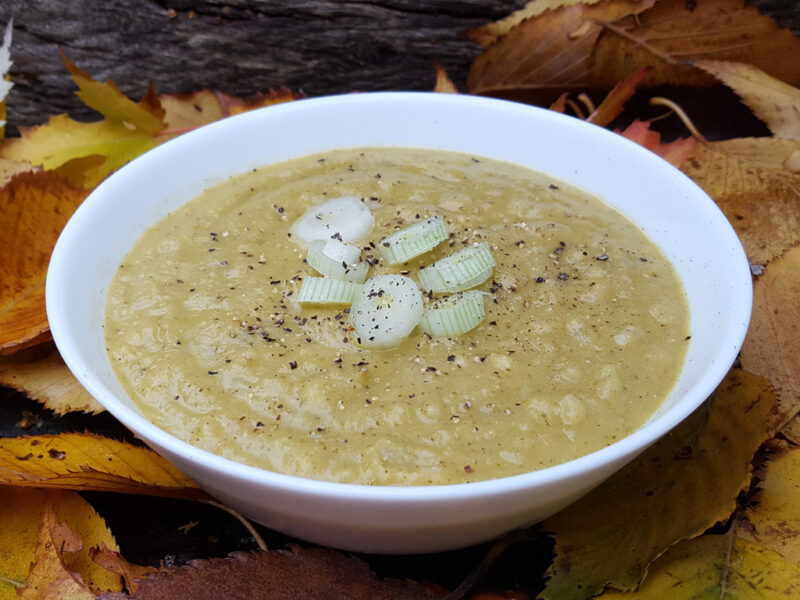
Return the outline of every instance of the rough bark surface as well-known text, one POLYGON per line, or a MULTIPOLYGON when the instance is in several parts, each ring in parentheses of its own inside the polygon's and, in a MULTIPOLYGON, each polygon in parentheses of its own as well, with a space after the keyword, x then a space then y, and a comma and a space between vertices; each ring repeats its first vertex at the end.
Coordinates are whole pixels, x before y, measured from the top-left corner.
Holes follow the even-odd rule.
MULTIPOLYGON (((506 15, 525 4, 523 0, 0 0, 0 25, 14 17, 13 65, 11 75, 15 85, 7 102, 9 122, 16 125, 40 124, 45 116, 67 112, 78 118, 94 118, 73 94, 75 89, 60 59, 57 48, 62 48, 77 65, 102 81, 111 77, 128 95, 139 97, 149 81, 159 93, 186 92, 208 87, 236 95, 249 96, 272 87, 286 86, 314 96, 352 91, 432 89, 435 78, 432 62, 439 61, 460 85, 480 48, 464 36, 463 31, 506 15)), ((780 25, 800 34, 800 14, 796 0, 754 0, 755 4, 773 16, 780 25)))

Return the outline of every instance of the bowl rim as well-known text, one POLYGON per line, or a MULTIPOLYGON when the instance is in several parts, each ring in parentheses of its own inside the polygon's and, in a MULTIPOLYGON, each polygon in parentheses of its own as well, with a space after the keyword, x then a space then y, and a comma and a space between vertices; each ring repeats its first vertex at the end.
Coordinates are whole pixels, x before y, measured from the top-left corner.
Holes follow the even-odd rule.
POLYGON ((698 186, 677 169, 635 143, 608 130, 556 112, 510 101, 473 96, 424 92, 371 92, 304 99, 259 109, 217 121, 173 139, 140 156, 111 175, 109 179, 126 176, 160 159, 160 149, 175 149, 230 126, 230 122, 244 123, 262 118, 264 114, 277 119, 294 112, 311 110, 321 107, 391 101, 437 103, 446 108, 454 103, 473 106, 475 110, 498 109, 522 113, 539 114, 537 118, 554 119, 562 127, 593 128, 591 134, 599 137, 602 142, 627 148, 625 152, 634 152, 648 155, 649 159, 661 162, 660 168, 672 170, 694 188, 697 202, 709 202, 708 209, 722 220, 716 224, 735 240, 740 256, 732 259, 741 262, 741 293, 735 300, 744 322, 717 356, 701 385, 694 385, 678 403, 627 436, 605 447, 561 464, 520 474, 468 483, 406 486, 369 485, 326 481, 269 471, 225 458, 184 441, 160 428, 120 400, 92 375, 64 324, 69 317, 59 304, 59 294, 69 273, 68 247, 75 242, 81 223, 90 212, 107 201, 104 192, 106 182, 100 184, 77 209, 62 232, 52 254, 46 281, 46 303, 53 339, 66 364, 84 388, 127 428, 149 443, 217 472, 260 485, 340 500, 420 503, 497 496, 571 479, 641 451, 679 424, 709 396, 724 377, 737 355, 745 336, 752 307, 752 282, 749 275, 749 264, 736 234, 719 208, 698 186))

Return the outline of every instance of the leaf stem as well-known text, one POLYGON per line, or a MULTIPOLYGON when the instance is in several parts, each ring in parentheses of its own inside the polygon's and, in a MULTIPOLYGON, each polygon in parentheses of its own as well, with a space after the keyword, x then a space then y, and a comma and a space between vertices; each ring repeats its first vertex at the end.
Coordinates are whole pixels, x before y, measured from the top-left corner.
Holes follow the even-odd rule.
POLYGON ((23 582, 1 576, 0 577, 0 582, 4 582, 18 588, 23 588, 26 584, 23 582))
POLYGON ((213 500, 207 499, 201 499, 197 501, 213 506, 214 506, 227 512, 241 522, 242 524, 252 536, 261 550, 268 550, 267 546, 263 538, 255 529, 248 519, 247 519, 237 511, 225 505, 213 500))
POLYGON ((682 108, 675 102, 667 98, 661 97, 653 97, 649 99, 649 104, 653 106, 665 106, 672 110, 681 120, 689 132, 699 141, 704 144, 708 144, 708 142, 704 136, 699 132, 691 120, 682 108))

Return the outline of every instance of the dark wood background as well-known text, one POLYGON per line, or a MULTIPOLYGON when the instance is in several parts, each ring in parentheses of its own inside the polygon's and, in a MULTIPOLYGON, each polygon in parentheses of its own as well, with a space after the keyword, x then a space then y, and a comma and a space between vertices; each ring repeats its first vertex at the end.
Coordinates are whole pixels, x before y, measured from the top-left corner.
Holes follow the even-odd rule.
MULTIPOLYGON (((207 88, 247 97, 273 87, 286 86, 313 96, 356 91, 393 90, 429 90, 434 84, 433 62, 439 60, 459 85, 463 85, 470 64, 481 48, 463 35, 466 30, 505 16, 525 4, 525 0, 35 0, 0 0, 0 25, 14 17, 13 65, 11 75, 15 85, 7 102, 9 122, 13 125, 41 124, 50 115, 67 112, 77 118, 96 118, 73 94, 75 88, 59 57, 59 47, 80 67, 99 80, 113 79, 124 92, 138 99, 151 81, 159 93, 187 92, 207 88)), ((763 11, 768 13, 781 25, 800 35, 800 2, 796 0, 752 0, 763 11)))

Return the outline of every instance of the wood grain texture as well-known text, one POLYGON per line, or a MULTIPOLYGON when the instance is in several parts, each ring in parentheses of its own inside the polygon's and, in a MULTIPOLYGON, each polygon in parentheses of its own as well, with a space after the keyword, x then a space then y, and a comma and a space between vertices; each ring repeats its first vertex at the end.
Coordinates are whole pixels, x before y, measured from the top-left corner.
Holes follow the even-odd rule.
MULTIPOLYGON (((150 80, 159 93, 186 92, 208 87, 236 95, 249 96, 272 87, 287 86, 313 96, 356 91, 391 90, 431 90, 435 82, 434 61, 439 61, 462 89, 468 67, 481 49, 464 36, 464 31, 506 15, 525 4, 525 0, 183 0, 1 0, 0 24, 14 17, 13 65, 11 75, 15 85, 8 100, 9 122, 20 126, 41 123, 46 116, 66 111, 78 119, 96 116, 74 96, 75 87, 58 55, 61 47, 75 63, 98 79, 112 78, 126 94, 139 98, 150 80)), ((756 0, 752 2, 782 25, 800 35, 800 13, 796 0, 756 0)))
POLYGON ((302 90, 312 96, 360 90, 432 89, 435 81, 434 61, 438 60, 447 70, 463 75, 480 48, 462 35, 465 30, 501 17, 523 4, 525 0, 439 0, 424 2, 412 0, 348 1, 316 0, 271 1, 259 0, 205 0, 158 2, 145 0, 5 0, 0 3, 0 24, 14 17, 12 78, 16 84, 8 100, 9 122, 23 125, 42 122, 43 116, 66 111, 79 118, 92 116, 90 111, 81 107, 57 50, 60 46, 74 62, 100 80, 111 78, 128 94, 139 98, 150 80, 159 93, 194 91, 205 86, 243 97, 281 85, 302 90))

